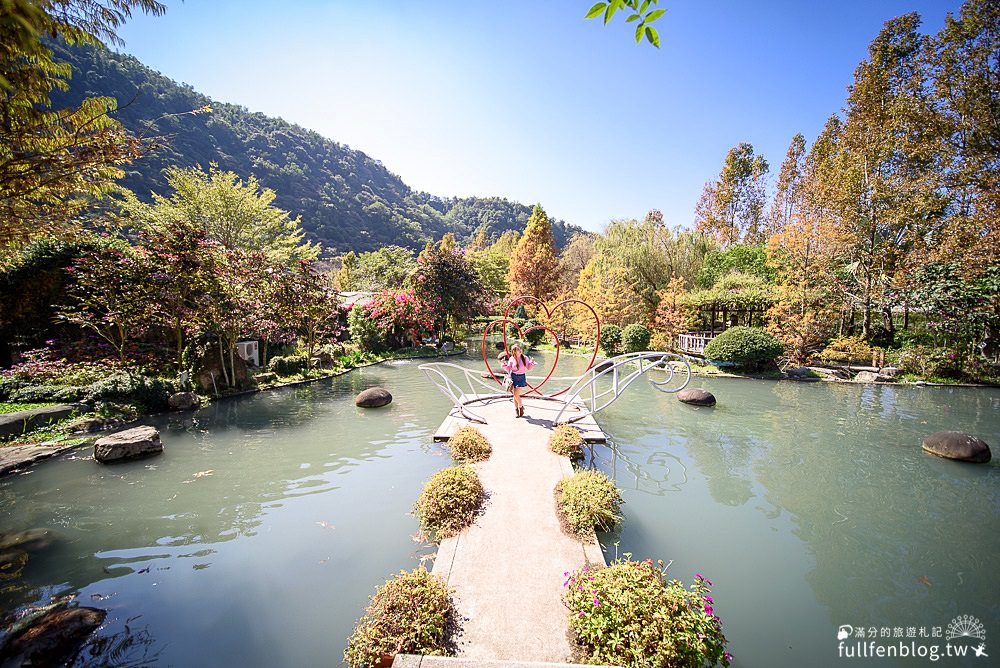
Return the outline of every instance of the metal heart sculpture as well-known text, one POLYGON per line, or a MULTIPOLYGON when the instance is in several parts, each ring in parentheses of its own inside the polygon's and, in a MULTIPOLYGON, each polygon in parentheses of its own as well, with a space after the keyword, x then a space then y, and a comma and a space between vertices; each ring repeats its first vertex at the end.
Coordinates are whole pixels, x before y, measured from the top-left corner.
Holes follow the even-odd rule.
POLYGON ((509 317, 510 311, 518 304, 531 301, 537 304, 545 313, 547 318, 551 318, 552 314, 559 309, 571 304, 579 304, 587 308, 593 316, 595 322, 596 334, 592 354, 585 371, 592 367, 597 356, 600 339, 600 320, 595 310, 586 302, 573 298, 560 301, 550 308, 541 300, 533 296, 527 295, 518 297, 511 301, 506 310, 503 318, 495 320, 489 323, 484 331, 482 339, 482 352, 483 360, 493 379, 499 384, 500 380, 490 365, 486 347, 487 337, 491 329, 496 326, 502 325, 504 350, 505 354, 510 354, 507 344, 507 330, 506 325, 511 325, 518 333, 521 340, 530 332, 541 329, 551 335, 555 342, 556 355, 551 368, 543 380, 537 385, 528 385, 531 391, 543 396, 555 397, 567 391, 569 387, 548 395, 543 395, 540 389, 551 377, 557 367, 561 346, 561 342, 557 334, 545 325, 535 325, 524 330, 514 321, 509 317))

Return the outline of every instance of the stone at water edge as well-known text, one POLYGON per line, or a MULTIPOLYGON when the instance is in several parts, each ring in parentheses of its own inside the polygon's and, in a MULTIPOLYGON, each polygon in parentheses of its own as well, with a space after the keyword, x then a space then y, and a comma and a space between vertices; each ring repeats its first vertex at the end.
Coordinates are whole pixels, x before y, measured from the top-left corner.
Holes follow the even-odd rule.
POLYGON ((944 431, 935 433, 925 437, 922 443, 923 450, 940 457, 974 463, 988 463, 991 459, 991 452, 988 444, 976 437, 966 433, 951 431, 944 431))
POLYGON ((52 531, 42 528, 37 528, 11 533, 4 533, 0 532, 0 551, 16 550, 19 551, 39 551, 47 548, 55 541, 55 536, 52 531))
POLYGON ((698 406, 704 406, 708 407, 716 405, 716 399, 713 394, 701 388, 688 388, 677 393, 677 399, 683 403, 698 406))
POLYGON ((612 367, 614 362, 608 361, 604 361, 594 365, 593 369, 595 373, 599 373, 603 371, 612 367))
POLYGON ((366 408, 375 408, 384 406, 392 402, 392 396, 390 392, 384 388, 380 387, 373 387, 365 390, 358 394, 355 400, 356 406, 366 408))
POLYGON ((13 631, 0 649, 0 666, 50 666, 63 665, 78 653, 82 644, 103 622, 107 614, 105 610, 86 607, 70 607, 60 604, 32 619, 24 626, 13 631))
POLYGON ((194 392, 178 392, 171 395, 168 399, 168 405, 171 410, 185 411, 194 409, 200 407, 200 399, 194 392))
POLYGON ((158 430, 150 426, 141 426, 112 434, 97 440, 94 447, 94 457, 98 462, 106 463, 161 454, 163 449, 158 430))
POLYGON ((895 382, 895 377, 881 373, 878 373, 870 371, 861 371, 855 376, 853 380, 860 383, 889 382, 895 382))

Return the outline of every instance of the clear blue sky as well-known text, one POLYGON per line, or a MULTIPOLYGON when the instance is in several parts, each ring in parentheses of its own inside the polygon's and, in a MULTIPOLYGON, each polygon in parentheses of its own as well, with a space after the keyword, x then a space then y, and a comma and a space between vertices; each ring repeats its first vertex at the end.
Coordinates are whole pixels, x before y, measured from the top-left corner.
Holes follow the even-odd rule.
POLYGON ((663 48, 635 45, 621 15, 608 26, 582 19, 593 0, 444 0, 269 0, 169 0, 165 17, 136 17, 121 30, 127 51, 149 66, 219 101, 234 103, 299 124, 377 158, 412 187, 442 196, 497 195, 528 203, 540 202, 551 215, 596 231, 615 218, 642 217, 651 207, 662 210, 668 223, 689 226, 703 183, 717 176, 727 149, 747 140, 770 161, 773 181, 793 133, 802 132, 811 143, 829 115, 843 106, 854 70, 886 19, 911 11, 920 12, 925 32, 938 32, 948 11, 959 12, 959 0, 759 0, 660 0, 667 13, 658 23, 663 48))

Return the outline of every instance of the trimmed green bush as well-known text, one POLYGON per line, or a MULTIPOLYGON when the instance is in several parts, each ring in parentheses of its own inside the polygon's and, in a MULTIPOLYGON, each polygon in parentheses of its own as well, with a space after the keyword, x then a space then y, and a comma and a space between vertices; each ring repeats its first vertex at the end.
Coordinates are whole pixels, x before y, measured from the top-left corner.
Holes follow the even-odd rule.
POLYGON ((582 447, 584 440, 580 430, 568 424, 556 426, 550 437, 548 445, 550 450, 556 454, 569 457, 572 459, 582 458, 583 454, 582 447))
POLYGON ((578 471, 571 477, 565 478, 557 484, 556 490, 559 508, 570 531, 579 536, 587 536, 595 527, 609 532, 621 518, 618 514, 622 499, 615 484, 604 474, 598 471, 578 471))
POLYGON ((704 355, 707 360, 724 362, 751 369, 771 364, 784 350, 783 344, 771 334, 760 328, 738 326, 730 328, 713 339, 705 348, 704 355))
POLYGON ((614 561, 609 567, 596 569, 586 567, 566 574, 564 602, 570 612, 569 624, 579 650, 581 663, 622 666, 626 668, 666 667, 695 668, 718 665, 729 666, 732 657, 725 648, 727 642, 710 593, 711 582, 698 573, 689 590, 678 580, 665 580, 662 560, 657 566, 650 560, 638 562, 627 559, 614 561))
POLYGON ((378 589, 349 639, 344 654, 344 662, 353 668, 372 668, 378 665, 383 655, 400 653, 443 656, 449 654, 449 628, 456 616, 446 583, 423 568, 419 568, 409 572, 402 571, 378 589))
POLYGON ((448 440, 449 451, 453 459, 463 462, 478 462, 487 460, 491 456, 492 450, 491 445, 484 435, 476 428, 471 426, 464 426, 456 431, 448 440))
POLYGON ((651 334, 649 330, 644 325, 635 323, 627 326, 622 330, 621 344, 624 353, 629 353, 640 352, 648 350, 651 334))
MULTIPOLYGON (((533 346, 537 345, 542 342, 547 335, 546 331, 542 329, 538 329, 525 333, 525 338, 528 343, 533 346)), ((538 320, 528 319, 521 327, 522 331, 526 331, 531 327, 537 326, 541 324, 538 320)))
POLYGON ((268 369, 280 376, 289 376, 300 373, 308 368, 308 359, 302 355, 290 355, 288 356, 276 356, 271 358, 268 363, 268 369))
POLYGON ((622 342, 622 329, 616 325, 609 324, 601 327, 600 332, 600 339, 599 348, 609 357, 620 354, 620 350, 622 342))
POLYGON ((423 529, 441 538, 457 534, 471 524, 483 498, 484 490, 478 476, 472 468, 467 466, 457 466, 443 469, 434 474, 425 485, 415 505, 415 511, 423 529))

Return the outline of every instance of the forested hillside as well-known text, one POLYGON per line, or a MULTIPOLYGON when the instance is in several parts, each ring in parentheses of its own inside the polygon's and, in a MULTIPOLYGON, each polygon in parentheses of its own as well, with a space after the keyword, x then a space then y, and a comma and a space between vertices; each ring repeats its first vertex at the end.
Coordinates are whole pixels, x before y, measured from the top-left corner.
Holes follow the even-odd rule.
MULTIPOLYGON (((483 225, 492 236, 509 229, 523 229, 532 207, 499 198, 445 198, 413 190, 375 158, 294 124, 247 110, 235 104, 219 103, 148 68, 133 57, 91 47, 70 47, 53 43, 56 59, 70 62, 74 69, 68 92, 53 92, 54 107, 77 105, 88 96, 112 96, 119 101, 118 119, 139 135, 165 137, 164 146, 133 164, 122 184, 142 197, 167 191, 162 169, 169 166, 207 166, 213 162, 244 177, 252 174, 277 193, 276 205, 301 217, 303 228, 311 239, 322 243, 328 254, 350 250, 371 251, 389 243, 419 248, 426 241, 452 231, 461 239, 470 237, 483 225), (210 105, 211 113, 188 113, 210 105)), ((552 227, 560 247, 577 228, 555 220, 552 227)))

